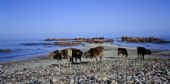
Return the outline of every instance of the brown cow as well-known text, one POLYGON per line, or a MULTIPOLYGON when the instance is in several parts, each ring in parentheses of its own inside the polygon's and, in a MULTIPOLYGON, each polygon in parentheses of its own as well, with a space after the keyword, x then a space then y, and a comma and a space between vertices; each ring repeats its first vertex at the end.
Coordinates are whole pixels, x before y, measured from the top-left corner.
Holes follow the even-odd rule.
POLYGON ((126 49, 126 48, 118 48, 118 57, 121 53, 124 57, 125 54, 127 58, 128 55, 128 53, 126 49))
POLYGON ((85 52, 84 56, 87 57, 94 58, 95 57, 97 62, 98 62, 97 57, 100 57, 100 63, 102 59, 102 58, 104 55, 104 47, 103 46, 99 46, 99 47, 92 48, 90 49, 86 52, 85 52))
POLYGON ((71 63, 72 59, 72 49, 71 48, 67 48, 62 50, 61 51, 62 56, 68 60, 68 63, 71 63))

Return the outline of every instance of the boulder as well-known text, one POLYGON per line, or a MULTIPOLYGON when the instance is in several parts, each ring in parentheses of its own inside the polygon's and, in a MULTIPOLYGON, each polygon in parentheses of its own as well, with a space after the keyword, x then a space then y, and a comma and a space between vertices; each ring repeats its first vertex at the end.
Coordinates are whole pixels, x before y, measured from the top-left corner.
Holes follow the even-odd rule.
POLYGON ((81 45, 81 42, 69 42, 64 41, 60 42, 55 42, 55 45, 60 46, 76 46, 81 45))

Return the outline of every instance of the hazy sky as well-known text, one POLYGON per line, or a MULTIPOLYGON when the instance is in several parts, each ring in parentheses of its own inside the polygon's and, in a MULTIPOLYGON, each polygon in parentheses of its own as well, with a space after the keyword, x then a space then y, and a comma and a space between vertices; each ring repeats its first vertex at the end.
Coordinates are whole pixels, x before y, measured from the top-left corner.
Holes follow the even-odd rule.
POLYGON ((7 38, 34 38, 57 37, 83 37, 92 36, 90 37, 97 36, 108 36, 112 37, 124 35, 145 36, 164 36, 170 35, 170 0, 0 0, 0 39, 7 38))

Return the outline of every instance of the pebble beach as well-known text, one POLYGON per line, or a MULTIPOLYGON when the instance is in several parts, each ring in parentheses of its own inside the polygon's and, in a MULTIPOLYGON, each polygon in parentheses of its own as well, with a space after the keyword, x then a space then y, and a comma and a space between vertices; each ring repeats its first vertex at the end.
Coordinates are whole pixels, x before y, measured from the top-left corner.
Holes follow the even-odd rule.
POLYGON ((25 60, 10 62, 6 62, 0 63, 0 84, 169 84, 170 82, 170 51, 160 51, 152 50, 152 55, 147 55, 145 56, 145 60, 141 60, 137 59, 137 53, 135 48, 125 47, 128 51, 129 55, 127 58, 123 56, 117 56, 117 48, 121 46, 117 46, 106 44, 88 44, 84 46, 88 49, 83 50, 81 51, 85 51, 91 48, 97 46, 104 46, 105 50, 104 55, 102 62, 96 62, 95 59, 82 58, 82 63, 68 64, 66 60, 59 61, 54 59, 49 59, 48 56, 43 56, 25 60))

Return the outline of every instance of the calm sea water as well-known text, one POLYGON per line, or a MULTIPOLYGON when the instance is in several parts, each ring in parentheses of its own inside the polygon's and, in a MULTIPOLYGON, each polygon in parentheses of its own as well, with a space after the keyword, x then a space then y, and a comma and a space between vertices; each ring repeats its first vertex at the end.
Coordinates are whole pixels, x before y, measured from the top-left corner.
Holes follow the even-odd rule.
MULTIPOLYGON (((25 40, 21 39, 23 40, 0 40, 0 49, 10 49, 13 51, 9 53, 0 53, 0 62, 5 62, 19 60, 30 58, 38 56, 40 56, 46 55, 50 52, 60 48, 65 48, 67 47, 56 46, 52 46, 38 45, 32 46, 20 45, 23 43, 45 43, 46 41, 34 39, 25 40)), ((80 48, 83 46, 72 46, 70 47, 80 48)))
MULTIPOLYGON (((23 40, 0 40, 0 49, 12 49, 13 52, 9 53, 0 53, 0 62, 6 62, 10 61, 26 59, 26 58, 30 58, 38 56, 47 55, 49 51, 50 52, 60 48, 65 48, 67 47, 55 46, 46 46, 42 45, 30 46, 21 45, 21 43, 45 43, 45 41, 41 40, 29 39, 25 40, 21 39, 23 40)), ((160 44, 144 43, 135 43, 119 42, 120 38, 114 38, 115 42, 112 44, 123 46, 133 47, 142 46, 150 49, 165 50, 170 50, 170 44, 160 44)), ((81 48, 85 48, 82 46, 70 46, 72 47, 81 48)), ((165 38, 162 39, 169 40, 170 40, 170 38, 167 37, 165 38)))

